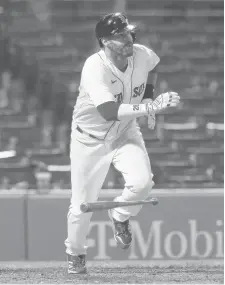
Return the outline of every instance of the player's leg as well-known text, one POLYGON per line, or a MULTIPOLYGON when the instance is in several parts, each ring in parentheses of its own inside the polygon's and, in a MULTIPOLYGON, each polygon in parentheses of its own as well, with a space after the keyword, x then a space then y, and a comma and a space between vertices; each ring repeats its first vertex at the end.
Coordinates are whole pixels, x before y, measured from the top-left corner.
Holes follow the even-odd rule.
POLYGON ((69 271, 72 273, 77 273, 74 271, 82 271, 82 262, 86 254, 87 248, 87 235, 88 235, 91 213, 82 213, 80 209, 80 204, 84 202, 92 202, 97 200, 103 183, 110 165, 110 161, 105 152, 105 148, 103 144, 94 144, 90 145, 84 144, 73 138, 71 145, 71 175, 72 191, 71 204, 69 210, 67 219, 68 227, 68 235, 65 242, 67 255, 74 260, 74 257, 78 261, 77 263, 81 268, 74 269, 74 263, 70 262, 72 266, 69 271))
MULTIPOLYGON (((121 172, 124 178, 125 182, 125 187, 121 195, 115 198, 116 201, 133 201, 147 198, 154 184, 152 180, 153 177, 150 163, 147 151, 146 150, 142 136, 139 131, 134 131, 134 136, 129 138, 126 143, 118 149, 113 159, 113 163, 116 169, 121 172)), ((115 237, 119 245, 124 248, 128 248, 130 244, 132 239, 131 234, 129 230, 129 217, 137 215, 141 208, 141 206, 131 206, 129 207, 122 207, 113 209, 109 212, 111 217, 114 222, 115 232, 115 237)))

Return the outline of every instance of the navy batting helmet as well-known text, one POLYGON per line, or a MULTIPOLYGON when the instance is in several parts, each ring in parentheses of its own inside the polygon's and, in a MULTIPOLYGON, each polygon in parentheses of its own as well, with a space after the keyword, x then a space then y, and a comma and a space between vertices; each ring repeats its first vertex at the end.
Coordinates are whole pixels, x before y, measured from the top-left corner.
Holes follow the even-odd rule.
POLYGON ((121 33, 124 31, 130 31, 134 41, 135 39, 135 32, 137 28, 137 26, 129 23, 127 18, 124 14, 120 13, 111 13, 104 16, 100 19, 96 25, 95 31, 96 37, 98 40, 101 47, 103 46, 101 40, 102 38, 121 33))

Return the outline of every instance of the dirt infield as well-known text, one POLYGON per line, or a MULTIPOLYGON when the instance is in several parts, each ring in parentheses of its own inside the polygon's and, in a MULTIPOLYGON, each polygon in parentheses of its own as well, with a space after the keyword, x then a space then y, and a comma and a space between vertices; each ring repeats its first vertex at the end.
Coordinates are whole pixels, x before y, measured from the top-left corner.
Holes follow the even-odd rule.
POLYGON ((71 276, 66 273, 66 263, 49 263, 16 263, 0 264, 0 283, 23 284, 45 284, 43 283, 52 284, 119 284, 123 283, 144 284, 168 283, 173 284, 185 283, 200 284, 224 284, 224 274, 223 265, 188 265, 152 266, 148 263, 144 264, 127 265, 123 263, 117 264, 112 264, 103 262, 96 264, 88 263, 88 274, 71 276))

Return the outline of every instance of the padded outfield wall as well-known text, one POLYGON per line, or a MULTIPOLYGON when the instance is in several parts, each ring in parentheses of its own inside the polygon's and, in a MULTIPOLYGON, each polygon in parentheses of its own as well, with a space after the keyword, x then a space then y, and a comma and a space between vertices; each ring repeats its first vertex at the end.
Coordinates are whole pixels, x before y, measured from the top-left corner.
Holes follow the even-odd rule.
MULTIPOLYGON (((93 215, 88 240, 89 246, 88 259, 99 261, 104 260, 113 261, 117 260, 134 261, 143 260, 159 263, 163 261, 215 261, 222 262, 224 257, 224 202, 223 189, 187 189, 165 190, 152 190, 152 196, 160 198, 158 206, 145 205, 137 217, 132 219, 133 239, 132 247, 127 251, 117 249, 113 236, 112 227, 106 211, 97 212, 93 215)), ((70 196, 70 191, 60 192, 60 193, 36 195, 33 191, 28 194, 20 193, 0 193, 0 261, 15 261, 19 260, 42 261, 65 261, 64 242, 66 235, 66 219, 70 196)), ((112 200, 117 194, 119 190, 103 190, 100 200, 112 200)))

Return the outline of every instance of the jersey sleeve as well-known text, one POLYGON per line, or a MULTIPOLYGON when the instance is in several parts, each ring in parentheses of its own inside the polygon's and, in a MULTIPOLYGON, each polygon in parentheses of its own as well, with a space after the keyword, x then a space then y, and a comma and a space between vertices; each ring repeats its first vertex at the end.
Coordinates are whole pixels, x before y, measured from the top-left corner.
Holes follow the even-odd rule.
POLYGON ((115 102, 115 99, 109 87, 110 86, 109 81, 109 76, 108 76, 106 67, 100 62, 97 60, 92 59, 88 59, 85 63, 82 71, 81 80, 81 87, 90 97, 93 103, 96 107, 106 102, 113 101, 115 102))
POLYGON ((154 51, 143 45, 136 44, 136 48, 140 51, 140 55, 145 62, 146 62, 148 71, 149 72, 154 69, 156 65, 160 62, 160 59, 154 51))

